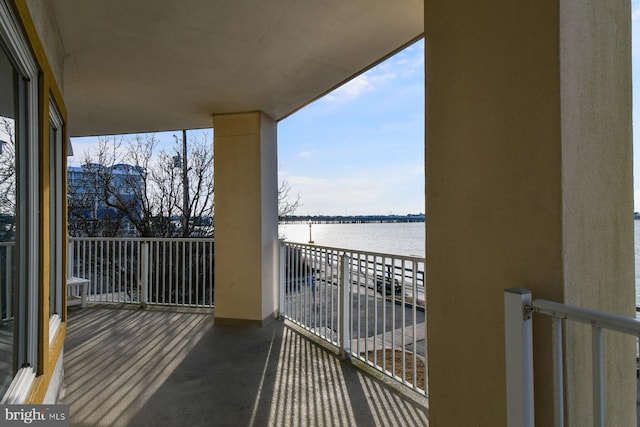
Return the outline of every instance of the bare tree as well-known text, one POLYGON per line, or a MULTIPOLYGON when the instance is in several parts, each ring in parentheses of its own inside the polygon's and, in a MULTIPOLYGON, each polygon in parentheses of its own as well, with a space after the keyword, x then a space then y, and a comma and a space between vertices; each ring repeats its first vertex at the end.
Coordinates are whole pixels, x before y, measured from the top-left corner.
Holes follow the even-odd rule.
POLYGON ((6 117, 0 117, 0 219, 0 241, 7 241, 12 240, 15 236, 16 194, 16 164, 15 141, 15 128, 13 119, 6 117))
POLYGON ((283 180, 280 185, 278 189, 278 217, 280 221, 286 216, 293 215, 298 208, 302 205, 300 193, 297 193, 295 197, 290 195, 291 191, 291 188, 287 180, 283 180))
MULTIPOLYGON (((176 142, 170 159, 164 154, 165 165, 172 165, 174 171, 176 166, 181 168, 178 180, 180 185, 177 186, 176 191, 171 194, 172 204, 183 219, 181 233, 183 237, 191 236, 195 234, 202 234, 204 230, 209 229, 213 213, 213 198, 214 186, 212 146, 207 134, 202 134, 192 137, 187 146, 175 136, 176 142), (182 151, 180 151, 180 143, 182 143, 182 151)), ((186 133, 183 132, 183 140, 186 133)))
MULTIPOLYGON (((85 154, 81 176, 74 182, 69 182, 69 234, 76 235, 110 237, 129 234, 134 234, 144 237, 183 237, 198 236, 209 237, 213 235, 214 182, 213 169, 213 147, 209 133, 205 131, 198 133, 190 132, 187 145, 183 143, 185 132, 182 139, 174 135, 175 143, 168 149, 158 149, 159 142, 154 134, 138 135, 130 138, 113 136, 100 138, 96 148, 85 154)), ((284 179, 278 187, 278 215, 280 219, 293 214, 302 205, 300 193, 293 197, 290 184, 284 179)))
POLYGON ((83 180, 75 189, 69 185, 70 201, 70 231, 75 230, 86 235, 114 235, 124 233, 123 224, 131 224, 138 235, 145 237, 168 237, 179 236, 186 237, 196 235, 211 236, 213 231, 209 224, 213 215, 213 153, 211 141, 207 142, 207 132, 190 139, 188 146, 186 170, 174 160, 179 152, 178 141, 170 152, 158 148, 158 141, 154 135, 135 136, 131 139, 112 137, 100 138, 97 148, 85 155, 83 180), (183 201, 183 188, 188 188, 190 203, 187 214, 188 221, 177 221, 185 215, 183 201), (185 176, 190 184, 183 186, 185 176), (93 212, 88 212, 93 204, 93 212))

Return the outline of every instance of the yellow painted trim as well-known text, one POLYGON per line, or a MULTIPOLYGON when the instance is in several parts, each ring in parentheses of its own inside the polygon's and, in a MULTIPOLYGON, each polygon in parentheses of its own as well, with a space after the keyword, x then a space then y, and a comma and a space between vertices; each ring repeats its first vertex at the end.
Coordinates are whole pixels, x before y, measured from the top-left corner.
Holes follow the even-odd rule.
MULTIPOLYGON (((40 189, 39 201, 41 226, 39 243, 40 261, 38 268, 40 273, 39 290, 39 324, 37 376, 28 399, 29 403, 41 403, 46 395, 56 364, 61 354, 66 333, 66 287, 64 287, 62 304, 61 323, 53 343, 49 347, 49 288, 50 254, 51 248, 49 243, 50 217, 49 201, 50 195, 49 168, 50 164, 49 135, 49 105, 51 98, 59 111, 64 126, 63 153, 63 161, 61 166, 66 170, 67 113, 62 94, 57 84, 43 47, 32 20, 27 4, 25 0, 12 0, 13 6, 22 29, 40 70, 39 81, 38 107, 39 113, 38 125, 39 129, 39 153, 41 174, 39 183, 40 189)), ((63 270, 63 282, 66 278, 66 270, 63 270)), ((64 173, 63 185, 66 184, 66 173, 64 173)), ((63 256, 63 266, 66 265, 66 256, 63 256)), ((66 231, 66 219, 63 219, 63 225, 66 231)), ((66 237, 62 247, 67 245, 66 237)), ((66 216, 66 206, 62 213, 66 216)))
POLYGON ((44 364, 48 362, 43 356, 48 346, 49 340, 49 301, 50 257, 51 251, 49 239, 50 233, 50 207, 49 158, 49 101, 43 102, 42 95, 47 93, 46 89, 47 77, 41 74, 39 80, 39 135, 40 139, 39 144, 40 153, 39 166, 40 173, 39 180, 39 217, 40 221, 39 248, 40 253, 39 278, 39 326, 41 333, 38 338, 38 357, 37 376, 44 372, 44 364))
MULTIPOLYGON (((63 116, 63 129, 62 152, 62 168, 63 172, 62 177, 62 197, 68 201, 67 164, 68 146, 67 142, 69 138, 68 128, 65 116, 63 116)), ((64 236, 62 261, 63 275, 62 274, 64 284, 67 278, 68 252, 68 207, 67 203, 63 203, 62 208, 62 228, 64 236)), ((67 291, 66 286, 63 285, 62 300, 62 314, 61 318, 62 322, 67 322, 67 291)), ((62 108, 56 103, 56 106, 60 112, 62 108)))
POLYGON ((46 394, 57 362, 62 352, 65 336, 66 338, 66 329, 67 325, 63 321, 60 325, 55 339, 47 353, 47 363, 45 363, 42 375, 38 375, 35 380, 27 400, 27 404, 37 404, 42 403, 46 394))

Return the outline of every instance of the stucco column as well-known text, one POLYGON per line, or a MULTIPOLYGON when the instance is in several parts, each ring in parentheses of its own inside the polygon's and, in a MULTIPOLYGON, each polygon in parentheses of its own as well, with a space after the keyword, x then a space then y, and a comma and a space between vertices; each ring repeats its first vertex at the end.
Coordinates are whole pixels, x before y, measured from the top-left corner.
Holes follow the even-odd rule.
MULTIPOLYGON (((532 290, 533 296, 630 316, 634 315, 634 282, 631 123, 630 2, 588 0, 464 1, 427 0, 425 6, 426 56, 426 107, 427 319, 430 419, 432 426, 499 425, 506 424, 503 305, 503 288, 520 287, 532 290)), ((606 334, 605 341, 607 425, 635 425, 635 363, 634 340, 606 334)), ((569 326, 566 361, 568 425, 591 425, 591 344, 589 328, 569 326)), ((534 329, 536 425, 553 425, 551 395, 551 341, 548 321, 535 320, 534 329)))
POLYGON ((278 253, 277 206, 277 123, 262 112, 240 113, 213 116, 214 140, 215 216, 215 294, 214 323, 219 324, 233 324, 251 326, 261 326, 273 319, 276 310, 277 258, 278 253))

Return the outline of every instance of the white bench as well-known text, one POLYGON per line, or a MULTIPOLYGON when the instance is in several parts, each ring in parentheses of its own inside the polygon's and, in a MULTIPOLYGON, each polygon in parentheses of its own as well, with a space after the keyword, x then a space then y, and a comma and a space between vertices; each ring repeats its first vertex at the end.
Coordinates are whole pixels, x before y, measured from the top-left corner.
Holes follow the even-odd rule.
POLYGON ((86 307, 87 295, 87 287, 90 282, 88 279, 76 277, 67 277, 67 306, 69 306, 81 304, 81 307, 86 307))

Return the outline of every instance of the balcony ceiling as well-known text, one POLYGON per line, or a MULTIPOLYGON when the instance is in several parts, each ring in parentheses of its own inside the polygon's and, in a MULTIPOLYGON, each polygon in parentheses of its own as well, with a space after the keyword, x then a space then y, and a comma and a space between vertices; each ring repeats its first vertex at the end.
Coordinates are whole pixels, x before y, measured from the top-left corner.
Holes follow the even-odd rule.
POLYGON ((52 2, 65 50, 64 91, 71 136, 142 132, 211 127, 211 114, 262 110, 276 120, 280 120, 374 65, 421 36, 423 32, 423 0, 329 0, 325 1, 273 0, 212 1, 206 0, 109 0, 67 0, 52 2))

